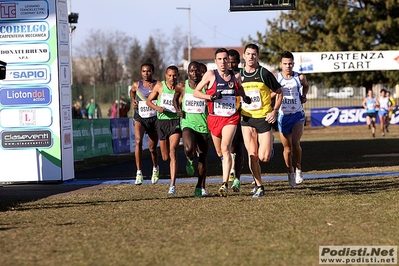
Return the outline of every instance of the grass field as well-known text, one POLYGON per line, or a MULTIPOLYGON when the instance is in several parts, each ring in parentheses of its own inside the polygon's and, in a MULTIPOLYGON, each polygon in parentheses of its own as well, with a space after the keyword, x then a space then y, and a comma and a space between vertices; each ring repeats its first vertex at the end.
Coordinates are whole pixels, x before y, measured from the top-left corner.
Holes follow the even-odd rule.
MULTIPOLYGON (((365 246, 374 245, 397 246, 399 242, 399 179, 397 175, 376 174, 369 176, 338 178, 308 179, 303 184, 292 190, 286 181, 265 182, 266 196, 258 199, 251 199, 251 183, 243 183, 240 194, 231 192, 227 198, 219 198, 216 193, 220 183, 208 183, 207 188, 210 195, 204 198, 193 198, 194 184, 178 184, 178 195, 171 196, 166 193, 168 185, 164 184, 135 186, 126 184, 99 186, 28 200, 4 200, 1 194, 6 188, 0 188, 0 265, 273 265, 319 265, 318 249, 320 245, 348 245, 365 246)), ((370 138, 370 132, 364 127, 315 129, 307 128, 303 139, 304 155, 304 168, 307 173, 318 174, 366 172, 370 173, 399 172, 399 126, 392 126, 390 134, 385 138, 370 138)), ((261 165, 265 175, 272 174, 284 175, 280 145, 276 134, 276 155, 271 163, 261 165)), ((220 172, 219 163, 211 158, 210 175, 216 175, 220 172)), ((81 171, 94 171, 93 164, 80 167, 81 171)), ((101 174, 106 176, 109 166, 101 166, 101 174)), ((118 165, 121 170, 131 163, 118 165)), ((243 174, 249 174, 246 166, 243 174)), ((179 177, 185 176, 180 169, 179 177)))

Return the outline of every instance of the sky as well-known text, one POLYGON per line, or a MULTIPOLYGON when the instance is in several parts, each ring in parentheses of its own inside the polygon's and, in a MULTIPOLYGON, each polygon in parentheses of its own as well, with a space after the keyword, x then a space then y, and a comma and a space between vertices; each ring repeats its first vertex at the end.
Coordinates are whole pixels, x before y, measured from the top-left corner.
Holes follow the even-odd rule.
POLYGON ((69 0, 68 6, 70 12, 79 13, 79 18, 72 36, 73 40, 73 46, 82 44, 91 30, 101 29, 105 32, 119 31, 137 39, 143 47, 156 30, 161 30, 165 36, 172 36, 175 28, 180 27, 183 34, 187 36, 189 29, 189 12, 191 24, 190 31, 192 36, 202 41, 201 47, 224 47, 241 46, 241 39, 246 39, 250 36, 255 39, 258 32, 264 33, 267 26, 266 19, 272 20, 278 17, 280 11, 228 12, 230 0, 148 0, 144 1, 136 0, 69 0), (186 8, 190 7, 190 11, 176 9, 180 7, 186 8))

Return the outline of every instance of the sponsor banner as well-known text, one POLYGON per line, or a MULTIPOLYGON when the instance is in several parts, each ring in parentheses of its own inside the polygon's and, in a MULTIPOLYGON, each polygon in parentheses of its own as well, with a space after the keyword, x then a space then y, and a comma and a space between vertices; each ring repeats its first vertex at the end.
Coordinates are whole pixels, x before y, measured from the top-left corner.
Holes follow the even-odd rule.
MULTIPOLYGON (((366 124, 366 110, 362 107, 334 107, 330 108, 311 108, 311 126, 343 126, 362 125, 366 124)), ((392 113, 390 124, 399 124, 399 109, 392 113)), ((376 123, 379 124, 379 118, 377 113, 376 118, 376 123)))
POLYGON ((335 72, 360 71, 391 70, 399 70, 399 50, 384 51, 354 51, 332 52, 305 52, 293 53, 295 60, 294 71, 302 73, 312 73, 335 72))
POLYGON ((73 153, 76 160, 94 157, 104 155, 113 154, 112 137, 110 127, 110 119, 73 119, 73 147, 74 151, 73 153))
POLYGON ((30 130, 32 131, 26 130, 28 131, 5 131, 1 132, 1 144, 3 149, 26 149, 47 148, 52 146, 52 133, 48 130, 30 130))
POLYGON ((34 83, 39 84, 46 84, 50 82, 50 68, 46 65, 29 65, 25 66, 7 66, 6 78, 3 82, 3 84, 30 84, 34 83))
POLYGON ((129 131, 130 133, 129 126, 129 118, 116 118, 114 119, 110 119, 111 129, 112 135, 113 151, 115 154, 127 152, 130 152, 130 140, 129 131))
POLYGON ((51 102, 51 98, 50 89, 46 87, 36 88, 29 88, 19 87, 15 89, 3 88, 0 91, 0 101, 1 105, 7 106, 16 105, 46 105, 51 102))
POLYGON ((0 26, 0 41, 46 41, 49 37, 49 25, 44 21, 39 22, 35 22, 15 23, 5 23, 0 26))
POLYGON ((319 264, 330 264, 360 265, 383 264, 385 265, 390 264, 397 265, 397 246, 319 246, 319 264))
POLYGON ((3 128, 29 127, 47 127, 51 126, 53 120, 52 117, 52 110, 49 108, 43 108, 21 109, 9 109, 3 108, 0 112, 0 126, 3 128))
POLYGON ((0 2, 0 20, 22 20, 27 19, 34 20, 32 19, 41 20, 46 19, 49 15, 49 4, 45 1, 15 1, 11 2, 0 2))
POLYGON ((14 63, 31 63, 48 62, 50 59, 50 48, 47 43, 25 44, 19 44, 13 43, 15 44, 2 44, 0 47, 0 56, 1 60, 9 64, 14 63))

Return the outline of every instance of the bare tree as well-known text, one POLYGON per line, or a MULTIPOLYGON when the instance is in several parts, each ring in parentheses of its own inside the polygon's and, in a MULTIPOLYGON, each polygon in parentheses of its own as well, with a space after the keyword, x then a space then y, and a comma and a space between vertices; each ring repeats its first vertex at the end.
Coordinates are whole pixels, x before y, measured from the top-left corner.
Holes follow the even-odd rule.
MULTIPOLYGON (((118 31, 106 32, 99 29, 95 30, 92 29, 85 41, 77 50, 78 57, 85 59, 79 62, 85 65, 79 68, 85 68, 86 76, 90 75, 91 79, 90 83, 104 83, 108 79, 106 76, 105 62, 109 47, 111 46, 116 57, 121 58, 123 64, 127 60, 129 47, 130 47, 132 38, 126 35, 126 33, 118 31)), ((79 75, 79 71, 74 71, 74 75, 79 75)), ((77 78, 77 80, 82 79, 83 78, 77 78)))

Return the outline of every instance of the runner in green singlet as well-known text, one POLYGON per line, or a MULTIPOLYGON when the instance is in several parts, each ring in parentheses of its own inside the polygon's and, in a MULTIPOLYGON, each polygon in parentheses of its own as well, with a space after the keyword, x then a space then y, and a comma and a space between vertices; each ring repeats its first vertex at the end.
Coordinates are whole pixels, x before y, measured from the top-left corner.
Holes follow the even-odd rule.
POLYGON ((157 117, 158 119, 156 123, 157 131, 160 142, 160 147, 163 161, 170 159, 170 185, 168 194, 176 194, 176 188, 175 184, 176 180, 178 163, 176 154, 181 135, 180 119, 173 104, 173 99, 178 76, 178 68, 173 65, 168 67, 167 68, 165 74, 165 80, 160 83, 155 85, 152 91, 146 101, 147 106, 157 111, 157 117), (151 101, 157 98, 157 106, 151 101))
POLYGON ((208 113, 207 104, 205 100, 194 97, 193 92, 195 88, 202 78, 199 62, 193 61, 188 66, 188 75, 189 79, 184 82, 178 84, 175 89, 174 99, 173 100, 177 113, 181 118, 181 127, 183 131, 182 136, 184 150, 187 160, 186 170, 189 175, 193 176, 195 171, 194 169, 193 162, 198 156, 198 164, 197 168, 198 172, 198 181, 194 193, 194 197, 201 197, 207 195, 205 188, 205 182, 207 166, 207 156, 209 145, 209 132, 207 124, 207 117, 208 113))

